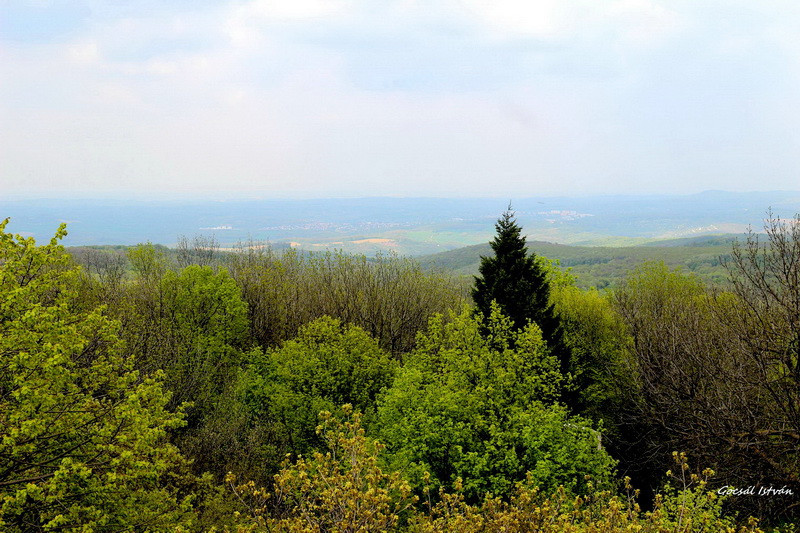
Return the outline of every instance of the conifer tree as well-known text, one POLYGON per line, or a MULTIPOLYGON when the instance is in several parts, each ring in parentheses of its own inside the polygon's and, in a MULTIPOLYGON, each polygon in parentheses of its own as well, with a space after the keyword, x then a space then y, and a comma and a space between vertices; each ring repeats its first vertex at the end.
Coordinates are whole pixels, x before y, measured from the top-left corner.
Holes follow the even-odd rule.
POLYGON ((515 329, 522 329, 531 321, 535 322, 542 330, 543 337, 554 355, 558 358, 562 372, 566 375, 569 368, 569 351, 565 344, 559 320, 550 301, 550 288, 545 269, 534 253, 528 251, 522 229, 515 220, 513 211, 510 204, 495 225, 497 233, 490 245, 494 253, 493 257, 481 256, 480 275, 475 277, 475 284, 472 293, 478 311, 485 317, 489 316, 492 301, 496 301, 502 312, 512 320, 515 329))

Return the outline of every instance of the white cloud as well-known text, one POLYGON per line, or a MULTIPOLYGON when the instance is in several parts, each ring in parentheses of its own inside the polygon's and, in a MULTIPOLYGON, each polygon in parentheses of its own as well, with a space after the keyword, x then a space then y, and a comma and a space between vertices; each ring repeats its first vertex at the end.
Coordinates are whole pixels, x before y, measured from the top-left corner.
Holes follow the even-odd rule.
POLYGON ((624 42, 631 46, 645 46, 659 41, 680 30, 684 24, 683 18, 675 11, 663 5, 651 0, 617 0, 608 4, 607 18, 611 26, 616 28, 624 42))
POLYGON ((100 55, 97 42, 93 40, 78 41, 68 46, 67 51, 67 57, 69 61, 77 66, 84 67, 98 64, 100 59, 100 55))
POLYGON ((252 48, 266 45, 270 42, 266 26, 270 24, 293 22, 318 23, 323 19, 329 21, 333 16, 345 14, 353 8, 353 3, 343 0, 294 0, 290 1, 276 0, 252 0, 236 5, 228 12, 224 24, 224 29, 232 44, 237 47, 252 48))
POLYGON ((464 0, 465 5, 479 21, 486 24, 494 31, 503 36, 518 37, 556 38, 572 31, 574 26, 574 20, 569 15, 565 2, 558 0, 541 0, 537 1, 523 0, 464 0))
POLYGON ((681 26, 681 18, 678 13, 664 5, 651 0, 606 0, 602 1, 580 0, 463 0, 463 3, 478 21, 489 29, 494 37, 507 39, 532 38, 547 41, 563 41, 570 39, 590 41, 622 39, 631 45, 643 45, 669 35, 681 26))
POLYGON ((240 7, 241 15, 251 18, 260 18, 268 20, 297 19, 304 19, 324 17, 339 13, 351 7, 351 3, 339 0, 294 0, 290 2, 282 0, 253 0, 240 7))
POLYGON ((796 21, 763 8, 751 26, 733 10, 726 15, 739 24, 718 25, 712 9, 698 10, 694 3, 647 0, 442 1, 354 2, 253 2, 173 7, 163 12, 131 9, 119 14, 107 3, 84 31, 63 42, 0 46, 3 82, 0 86, 0 184, 17 192, 65 189, 121 191, 258 191, 265 194, 496 194, 544 192, 721 188, 759 176, 764 187, 789 188, 797 181, 800 116, 792 102, 800 87, 796 21))

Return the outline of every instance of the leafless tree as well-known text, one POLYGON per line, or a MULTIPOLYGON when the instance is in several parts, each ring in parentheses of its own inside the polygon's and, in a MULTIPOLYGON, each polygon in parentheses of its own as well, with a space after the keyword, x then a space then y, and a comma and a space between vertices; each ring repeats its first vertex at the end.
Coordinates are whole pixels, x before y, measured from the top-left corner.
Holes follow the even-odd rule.
MULTIPOLYGON (((615 296, 617 308, 627 323, 634 342, 631 371, 638 385, 630 395, 631 415, 640 430, 637 436, 643 460, 665 465, 671 450, 687 451, 695 457, 695 464, 714 467, 724 482, 735 486, 767 485, 800 487, 800 368, 798 364, 800 341, 800 217, 785 222, 770 214, 765 224, 766 238, 750 231, 744 243, 734 243, 730 258, 723 260, 730 281, 726 288, 709 289, 696 280, 668 270, 663 266, 646 269, 631 277, 615 296)), ((796 518, 800 510, 799 500, 785 501, 767 498, 737 499, 745 510, 767 516, 784 513, 796 518)))
POLYGON ((177 260, 179 268, 184 268, 189 265, 208 266, 213 265, 218 258, 219 254, 220 245, 215 236, 207 236, 197 235, 190 240, 185 236, 180 237, 177 244, 177 260))
POLYGON ((393 255, 379 255, 374 258, 337 252, 310 254, 291 249, 279 252, 256 243, 241 245, 228 264, 231 274, 236 279, 249 306, 253 336, 261 346, 272 346, 295 335, 300 326, 323 315, 333 316, 345 322, 359 325, 381 342, 382 347, 396 355, 409 351, 414 343, 416 332, 425 327, 431 314, 458 307, 464 300, 464 294, 457 280, 446 275, 423 270, 414 260, 393 255))
POLYGON ((127 261, 123 253, 115 250, 98 249, 89 247, 81 247, 73 250, 72 255, 76 262, 82 266, 88 274, 95 276, 102 284, 109 284, 116 285, 123 279, 127 265, 127 261))
POLYGON ((729 277, 731 289, 742 305, 730 308, 719 317, 728 325, 732 340, 747 360, 748 374, 743 376, 742 383, 759 389, 761 402, 766 406, 758 429, 747 428, 735 434, 734 445, 758 454, 785 482, 800 483, 800 214, 789 220, 782 220, 770 211, 764 226, 766 237, 762 237, 750 230, 745 243, 735 243, 730 258, 723 261, 729 277))

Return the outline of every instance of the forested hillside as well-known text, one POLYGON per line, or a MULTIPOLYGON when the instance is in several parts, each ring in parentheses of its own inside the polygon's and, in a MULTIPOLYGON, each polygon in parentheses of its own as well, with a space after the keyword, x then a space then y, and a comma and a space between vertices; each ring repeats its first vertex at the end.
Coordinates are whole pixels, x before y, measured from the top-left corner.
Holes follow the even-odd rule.
MULTIPOLYGON (((612 247, 604 246, 580 246, 557 244, 540 241, 532 241, 527 244, 531 251, 555 262, 563 269, 568 269, 575 278, 575 284, 582 288, 603 288, 616 286, 624 280, 625 276, 647 261, 661 261, 672 268, 680 267, 708 282, 725 281, 726 273, 721 260, 730 256, 731 244, 736 238, 743 239, 742 235, 719 235, 657 241, 645 245, 612 247)), ((490 253, 489 245, 481 244, 435 254, 417 257, 420 263, 452 271, 459 275, 472 276, 477 274, 480 257, 490 253)))
MULTIPOLYGON (((537 241, 527 242, 531 251, 552 261, 562 270, 567 270, 575 278, 574 283, 581 288, 605 288, 617 286, 633 271, 645 262, 663 262, 671 268, 680 268, 710 283, 724 282, 727 274, 721 262, 730 256, 732 242, 737 239, 744 240, 745 235, 727 234, 656 241, 646 245, 614 247, 604 246, 576 246, 537 241)), ((478 272, 480 257, 491 253, 487 243, 459 248, 445 252, 415 257, 416 261, 426 269, 449 272, 469 284, 478 272)), ((179 265, 200 261, 207 262, 224 262, 224 257, 240 250, 243 245, 224 249, 214 237, 197 236, 191 239, 182 236, 175 248, 155 245, 165 256, 179 265)), ((127 252, 130 246, 106 246, 68 246, 67 251, 83 266, 101 273, 114 268, 130 271, 131 267, 127 252)), ((269 248, 274 252, 286 250, 290 246, 270 244, 269 248)), ((306 256, 326 253, 298 249, 297 253, 306 256)), ((376 256, 393 254, 380 252, 366 257, 369 262, 376 256)), ((263 243, 250 242, 249 247, 268 246, 263 243)))
POLYGON ((330 252, 311 254, 247 244, 223 253, 208 239, 184 240, 175 251, 153 245, 68 251, 59 243, 68 230, 63 224, 45 245, 7 231, 10 221, 0 222, 0 531, 441 532, 794 531, 800 516, 800 219, 769 221, 761 238, 751 233, 740 241, 661 247, 663 261, 635 265, 639 258, 653 258, 656 248, 590 249, 527 243, 511 212, 504 214, 491 247, 468 248, 436 259, 438 266, 393 255, 364 256, 330 252), (475 287, 466 287, 458 269, 480 275, 475 287), (672 266, 697 260, 699 277, 672 266), (578 281, 544 258, 572 267, 578 281), (704 280, 720 278, 726 284, 713 287, 704 280))

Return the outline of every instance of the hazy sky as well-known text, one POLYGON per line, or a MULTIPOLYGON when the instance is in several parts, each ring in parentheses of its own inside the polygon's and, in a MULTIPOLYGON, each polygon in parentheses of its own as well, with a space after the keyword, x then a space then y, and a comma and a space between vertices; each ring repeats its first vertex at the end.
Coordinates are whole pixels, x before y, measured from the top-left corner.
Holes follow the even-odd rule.
POLYGON ((7 196, 72 195, 315 197, 381 195, 426 196, 524 196, 613 192, 693 192, 709 189, 744 190, 800 189, 800 8, 795 1, 613 0, 316 1, 304 0, 218 2, 190 0, 0 1, 0 193, 7 196))

